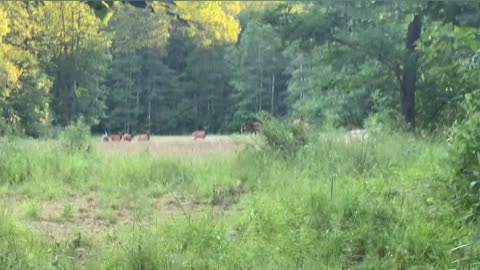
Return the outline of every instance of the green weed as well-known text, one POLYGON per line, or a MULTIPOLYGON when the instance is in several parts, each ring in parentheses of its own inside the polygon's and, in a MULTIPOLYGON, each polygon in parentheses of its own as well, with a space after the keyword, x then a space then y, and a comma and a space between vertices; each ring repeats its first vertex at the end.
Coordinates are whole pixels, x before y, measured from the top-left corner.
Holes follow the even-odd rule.
MULTIPOLYGON (((347 144, 341 140, 343 133, 334 132, 317 137, 310 136, 308 141, 293 153, 279 155, 273 151, 252 147, 229 159, 214 157, 199 159, 186 157, 178 158, 157 156, 153 153, 133 153, 126 155, 113 155, 96 152, 63 154, 55 141, 42 142, 15 140, 2 146, 6 151, 0 153, 6 164, 13 164, 23 155, 30 161, 4 167, 7 171, 0 171, 3 192, 24 192, 34 200, 84 194, 94 198, 99 218, 109 220, 116 230, 113 236, 92 235, 96 240, 92 247, 97 255, 86 259, 85 269, 336 269, 436 269, 473 267, 479 259, 475 225, 462 222, 462 213, 452 201, 452 195, 456 194, 449 181, 450 170, 445 164, 449 154, 445 143, 401 134, 372 134, 367 141, 347 144), (177 192, 207 199, 210 205, 199 212, 187 205, 180 210, 166 205, 167 209, 157 209, 157 203, 164 195, 177 192), (121 225, 115 213, 125 208, 133 213, 134 224, 121 225), (176 217, 170 218, 163 211, 176 211, 176 217)), ((66 248, 46 254, 33 252, 34 256, 58 256, 60 264, 66 265, 63 260, 66 248)), ((72 220, 75 204, 63 208, 62 220, 72 220)), ((29 235, 16 231, 16 240, 29 235)), ((16 241, 17 247, 25 248, 28 243, 16 241)), ((26 260, 27 256, 12 259, 9 252, 8 260, 26 260)), ((45 263, 43 259, 34 257, 33 262, 45 263)), ((9 224, 20 222, 10 219, 9 224)))

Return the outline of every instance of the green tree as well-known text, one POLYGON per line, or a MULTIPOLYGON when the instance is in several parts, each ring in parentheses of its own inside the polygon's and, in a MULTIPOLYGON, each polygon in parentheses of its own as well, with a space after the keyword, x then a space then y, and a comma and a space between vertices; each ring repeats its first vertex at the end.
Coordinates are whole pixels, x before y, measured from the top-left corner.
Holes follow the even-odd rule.
POLYGON ((10 129, 30 135, 35 136, 41 136, 50 122, 49 112, 48 95, 51 88, 51 81, 43 70, 36 56, 39 52, 32 41, 41 37, 38 31, 39 27, 34 23, 39 13, 24 3, 17 3, 9 2, 0 4, 0 37, 1 41, 0 46, 1 65, 2 75, 0 77, 2 81, 0 95, 1 112, 0 121, 9 126, 10 129))
POLYGON ((234 88, 234 95, 236 106, 236 118, 240 121, 252 113, 267 111, 276 115, 284 102, 284 97, 282 94, 285 90, 284 79, 284 71, 287 61, 282 53, 280 45, 280 40, 271 26, 263 24, 258 20, 253 19, 249 22, 237 46, 230 48, 226 57, 231 67, 232 77, 231 84, 234 88))
POLYGON ((101 22, 96 18, 91 9, 83 3, 73 2, 47 2, 43 10, 43 20, 39 20, 44 29, 44 43, 53 40, 49 47, 53 51, 51 63, 46 65, 49 73, 54 79, 52 94, 52 109, 55 115, 55 122, 61 125, 65 125, 75 121, 82 115, 89 124, 95 123, 102 116, 104 109, 105 92, 100 86, 104 76, 110 56, 107 49, 110 45, 110 37, 106 32, 101 30, 101 22))

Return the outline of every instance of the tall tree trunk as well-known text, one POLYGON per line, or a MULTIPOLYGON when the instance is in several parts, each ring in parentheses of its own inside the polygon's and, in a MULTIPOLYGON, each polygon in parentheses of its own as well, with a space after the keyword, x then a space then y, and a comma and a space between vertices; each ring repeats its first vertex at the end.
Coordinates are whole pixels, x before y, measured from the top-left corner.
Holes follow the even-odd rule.
POLYGON ((132 76, 133 78, 132 72, 130 71, 128 76, 128 80, 126 84, 126 97, 127 111, 126 128, 124 131, 124 132, 129 133, 130 129, 130 116, 132 109, 131 111, 130 104, 130 92, 129 94, 130 89, 130 85, 132 81, 132 76))
MULTIPOLYGON (((77 56, 76 54, 79 42, 79 38, 78 38, 75 32, 75 30, 74 9, 72 7, 71 14, 71 20, 72 26, 71 24, 72 37, 71 44, 72 42, 71 48, 71 52, 73 59, 72 74, 73 80, 72 84, 71 99, 72 121, 76 121, 77 115, 76 91, 78 87, 76 78, 77 74, 77 56)), ((79 17, 78 25, 78 29, 80 29, 80 19, 79 17)))
POLYGON ((262 104, 263 86, 263 57, 261 47, 263 44, 263 40, 262 31, 260 31, 260 41, 258 45, 258 63, 260 71, 260 79, 259 97, 259 112, 261 112, 263 108, 262 109, 262 104))
POLYGON ((198 125, 198 116, 197 118, 198 112, 198 98, 196 93, 194 91, 193 102, 193 114, 194 124, 194 128, 196 129, 198 125))
POLYGON ((403 117, 409 128, 415 128, 415 96, 417 75, 418 63, 418 55, 415 49, 415 42, 418 41, 421 35, 422 25, 422 16, 417 14, 409 25, 406 40, 406 53, 404 63, 403 74, 401 84, 401 112, 403 117))
POLYGON ((149 97, 148 113, 148 134, 151 134, 151 102, 152 104, 151 94, 149 97))
POLYGON ((138 130, 139 123, 139 119, 140 103, 140 97, 139 88, 137 85, 136 90, 136 98, 135 115, 135 121, 134 130, 138 130))
POLYGON ((272 82, 271 99, 271 113, 273 117, 274 114, 274 101, 275 85, 275 73, 273 73, 272 78, 272 82))
POLYGON ((61 85, 67 89, 65 93, 63 89, 58 92, 64 92, 58 94, 63 100, 65 108, 61 108, 66 110, 67 119, 65 124, 70 123, 72 119, 71 115, 70 96, 68 90, 71 85, 68 85, 67 79, 65 75, 66 67, 65 62, 68 58, 68 49, 66 39, 66 32, 65 9, 65 5, 64 1, 61 1, 61 6, 62 32, 62 42, 63 58, 61 61, 61 70, 60 75, 58 79, 62 82, 61 85))
POLYGON ((304 80, 303 65, 304 59, 302 54, 302 60, 300 66, 300 71, 301 75, 300 80, 302 82, 301 84, 302 86, 300 95, 300 99, 303 99, 304 95, 304 87, 303 89, 304 84, 304 80))
POLYGON ((260 71, 260 85, 259 102, 259 111, 261 112, 263 108, 262 100, 263 90, 263 67, 260 71))
POLYGON ((215 98, 213 89, 211 89, 211 103, 212 113, 214 116, 215 112, 215 98))
POLYGON ((149 91, 149 96, 148 113, 148 134, 151 134, 151 117, 152 99, 152 95, 153 91, 156 91, 156 79, 154 79, 153 82, 153 86, 150 92, 149 91))
POLYGON ((258 103, 259 95, 259 89, 258 82, 256 82, 256 88, 255 103, 255 112, 259 112, 259 104, 258 106, 259 102, 258 103))

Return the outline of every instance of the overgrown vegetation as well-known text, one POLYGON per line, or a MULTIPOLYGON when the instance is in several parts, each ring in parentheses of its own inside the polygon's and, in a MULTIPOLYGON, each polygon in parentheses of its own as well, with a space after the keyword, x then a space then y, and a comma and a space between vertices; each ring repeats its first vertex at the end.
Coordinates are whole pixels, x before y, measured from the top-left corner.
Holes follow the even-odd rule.
MULTIPOLYGON (((44 206, 53 198, 61 201, 73 194, 95 192, 97 198, 106 197, 100 205, 98 218, 104 218, 116 228, 110 236, 83 234, 79 246, 73 248, 71 242, 78 237, 74 230, 59 248, 42 251, 43 257, 69 269, 104 269, 170 269, 199 268, 241 269, 290 268, 318 269, 319 265, 330 269, 396 268, 401 269, 454 267, 458 269, 476 265, 479 259, 477 243, 469 241, 475 230, 461 219, 468 209, 453 203, 449 183, 455 176, 448 166, 448 150, 445 144, 413 136, 376 133, 367 140, 346 144, 338 132, 314 137, 310 132, 306 143, 294 143, 304 135, 286 134, 283 128, 291 125, 281 121, 264 122, 267 132, 259 145, 271 142, 267 137, 286 137, 276 142, 278 149, 294 149, 294 151, 272 151, 272 146, 246 149, 236 157, 226 160, 210 157, 200 159, 186 158, 179 159, 158 157, 153 153, 139 153, 120 156, 95 152, 64 154, 55 141, 40 143, 27 140, 17 140, 3 145, 2 161, 15 157, 12 153, 24 154, 29 157, 20 171, 11 165, 2 171, 3 190, 27 195, 42 201, 44 206), (176 193, 203 198, 207 204, 206 212, 191 212, 184 206, 178 209, 179 217, 170 220, 155 213, 155 200, 176 193), (116 211, 132 208, 136 213, 133 222, 122 226, 116 211), (31 172, 22 176, 23 181, 5 181, 26 169, 31 172), (213 212, 218 207, 228 215, 219 219, 213 212)), ((40 207, 18 215, 11 213, 3 220, 2 235, 13 234, 6 224, 41 222, 40 207)), ((21 265, 25 269, 33 269, 32 258, 12 255, 11 242, 0 254, 13 266, 21 265)), ((67 202, 60 209, 60 223, 78 222, 75 218, 82 210, 67 202)), ((41 231, 31 235, 15 229, 15 239, 26 237, 41 239, 41 231)), ((17 249, 27 244, 16 240, 17 249)), ((180 197, 172 203, 180 203, 187 197, 180 197)), ((55 244, 46 240, 47 245, 55 244)))

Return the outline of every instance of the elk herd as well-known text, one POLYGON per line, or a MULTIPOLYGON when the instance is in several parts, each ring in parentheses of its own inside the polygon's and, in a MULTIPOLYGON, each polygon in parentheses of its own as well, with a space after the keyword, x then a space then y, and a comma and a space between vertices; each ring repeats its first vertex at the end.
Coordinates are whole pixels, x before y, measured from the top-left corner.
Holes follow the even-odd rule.
POLYGON ((110 142, 108 141, 116 142, 125 141, 130 142, 134 140, 135 137, 138 141, 149 141, 150 139, 150 134, 140 134, 136 135, 128 133, 113 134, 109 136, 108 135, 106 131, 102 136, 102 141, 105 142, 110 142))
MULTIPOLYGON (((122 141, 131 142, 135 139, 140 142, 143 141, 150 141, 150 133, 134 135, 136 134, 125 133, 113 134, 109 136, 106 131, 102 136, 102 142, 118 142, 122 141)), ((348 144, 354 141, 362 141, 368 139, 368 132, 363 129, 357 129, 349 131, 344 138, 346 143, 348 144)), ((241 123, 240 130, 240 134, 248 134, 257 135, 260 131, 262 127, 262 123, 255 121, 248 124, 244 123, 246 122, 241 123)), ((195 131, 192 135, 194 141, 198 139, 205 139, 208 133, 206 127, 205 129, 200 127, 199 129, 195 131)), ((304 122, 302 116, 299 118, 294 120, 294 124, 302 124, 308 127, 307 123, 304 122)))

